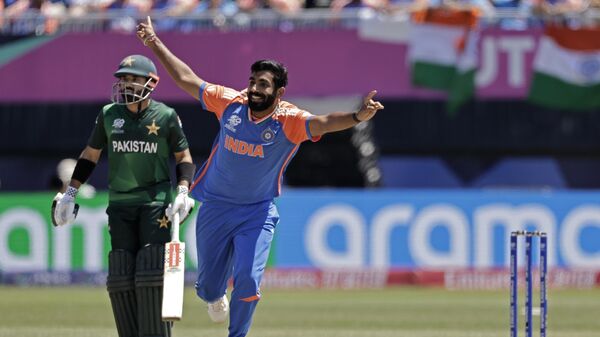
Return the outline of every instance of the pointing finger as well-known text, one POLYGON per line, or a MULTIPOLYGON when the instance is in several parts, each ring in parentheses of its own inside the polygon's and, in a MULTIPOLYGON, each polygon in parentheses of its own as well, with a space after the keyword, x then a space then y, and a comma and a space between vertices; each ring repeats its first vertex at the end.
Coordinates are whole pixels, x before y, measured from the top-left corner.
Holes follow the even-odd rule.
POLYGON ((365 99, 365 102, 369 102, 377 93, 377 91, 376 90, 372 90, 372 92, 371 90, 365 99))
POLYGON ((147 16, 147 25, 151 27, 152 26, 151 17, 149 16, 147 16))

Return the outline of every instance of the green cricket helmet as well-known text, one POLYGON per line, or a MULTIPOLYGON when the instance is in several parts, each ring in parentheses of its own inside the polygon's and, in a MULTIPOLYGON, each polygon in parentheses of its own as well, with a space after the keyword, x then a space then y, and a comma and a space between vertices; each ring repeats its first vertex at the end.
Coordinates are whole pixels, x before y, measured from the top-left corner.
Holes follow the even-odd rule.
POLYGON ((156 68, 153 62, 147 57, 140 55, 130 55, 121 61, 116 72, 113 75, 120 80, 113 84, 111 100, 115 103, 124 105, 138 103, 148 98, 155 88, 159 81, 156 68), (140 83, 131 81, 125 81, 124 78, 127 75, 133 75, 142 77, 146 79, 144 83, 140 83))

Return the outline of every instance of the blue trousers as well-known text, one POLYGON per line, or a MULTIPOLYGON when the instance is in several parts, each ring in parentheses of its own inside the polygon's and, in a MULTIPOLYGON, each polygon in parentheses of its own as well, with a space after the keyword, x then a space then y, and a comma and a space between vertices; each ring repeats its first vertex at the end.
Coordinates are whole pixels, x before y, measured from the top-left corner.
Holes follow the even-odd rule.
POLYGON ((229 337, 241 337, 246 336, 251 324, 254 311, 260 296, 259 286, 266 266, 270 248, 276 226, 279 221, 278 211, 273 201, 269 201, 248 205, 239 205, 210 201, 202 204, 197 217, 196 231, 198 266, 198 276, 196 284, 197 295, 206 302, 212 302, 220 298, 226 293, 228 280, 233 275, 233 289, 230 302, 230 314, 229 337))

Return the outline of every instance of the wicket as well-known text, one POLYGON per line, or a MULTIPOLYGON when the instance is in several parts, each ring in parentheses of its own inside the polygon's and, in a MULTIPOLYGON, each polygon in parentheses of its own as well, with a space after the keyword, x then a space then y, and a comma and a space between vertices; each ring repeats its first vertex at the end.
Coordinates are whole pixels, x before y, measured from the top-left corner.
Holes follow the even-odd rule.
POLYGON ((547 236, 545 232, 535 231, 531 232, 527 231, 516 231, 511 232, 510 243, 510 337, 517 337, 518 333, 518 252, 518 236, 525 236, 525 270, 526 292, 525 309, 526 307, 525 320, 525 327, 526 337, 532 337, 533 333, 533 324, 532 320, 533 312, 533 288, 532 265, 532 249, 533 237, 539 237, 539 247, 540 255, 539 260, 540 294, 540 337, 546 337, 547 319, 547 236))

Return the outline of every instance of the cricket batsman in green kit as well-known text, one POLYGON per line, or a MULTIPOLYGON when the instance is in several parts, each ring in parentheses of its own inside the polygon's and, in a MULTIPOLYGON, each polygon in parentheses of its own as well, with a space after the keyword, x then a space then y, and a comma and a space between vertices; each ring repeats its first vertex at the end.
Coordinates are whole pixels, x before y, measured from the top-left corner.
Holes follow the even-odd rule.
POLYGON ((109 165, 109 188, 108 223, 112 249, 109 253, 107 287, 119 337, 171 336, 170 325, 161 320, 162 289, 164 268, 164 244, 170 240, 170 217, 178 211, 181 220, 186 218, 195 202, 188 195, 188 189, 195 170, 181 123, 175 111, 164 104, 149 98, 159 80, 155 66, 149 58, 139 55, 131 55, 122 60, 114 74, 118 80, 113 86, 112 103, 103 107, 96 120, 96 124, 85 148, 79 158, 68 187, 64 194, 59 193, 55 198, 52 209, 53 222, 57 227, 75 222, 78 208, 75 200, 79 186, 86 182, 96 165, 103 149, 107 150, 109 165), (172 201, 169 159, 173 153, 176 161, 177 195, 172 201))

